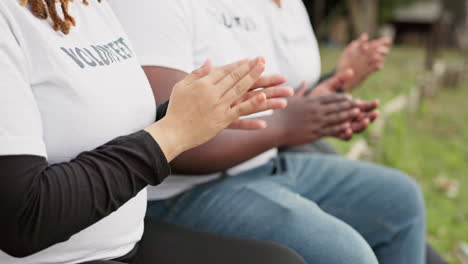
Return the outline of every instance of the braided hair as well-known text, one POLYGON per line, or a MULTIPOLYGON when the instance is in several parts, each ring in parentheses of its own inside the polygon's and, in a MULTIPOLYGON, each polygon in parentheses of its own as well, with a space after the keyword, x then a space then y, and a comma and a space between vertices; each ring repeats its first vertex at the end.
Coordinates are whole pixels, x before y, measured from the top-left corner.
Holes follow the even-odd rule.
MULTIPOLYGON (((76 21, 69 13, 68 9, 69 3, 75 0, 21 0, 20 4, 24 6, 29 5, 31 11, 33 15, 41 19, 47 19, 49 16, 52 21, 53 30, 60 31, 64 34, 69 34, 71 27, 76 25, 76 21), (57 12, 56 5, 57 2, 60 2, 61 7, 63 15, 62 19, 57 12)), ((82 0, 83 4, 87 5, 89 4, 87 0, 82 0)), ((101 2, 101 0, 96 1, 101 2)))

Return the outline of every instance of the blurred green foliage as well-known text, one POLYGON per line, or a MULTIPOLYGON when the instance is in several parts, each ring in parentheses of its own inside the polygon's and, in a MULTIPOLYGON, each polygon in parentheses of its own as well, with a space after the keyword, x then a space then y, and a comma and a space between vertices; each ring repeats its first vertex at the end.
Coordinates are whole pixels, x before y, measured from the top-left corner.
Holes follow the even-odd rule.
POLYGON ((391 22, 394 12, 397 8, 407 5, 413 2, 420 1, 422 0, 380 0, 379 3, 379 24, 383 24, 391 22))
MULTIPOLYGON (((410 4, 414 2, 429 1, 427 0, 379 0, 379 13, 378 15, 380 24, 390 23, 394 13, 397 8, 410 4)), ((345 15, 348 11, 347 4, 345 0, 340 0, 338 1, 332 1, 328 3, 329 13, 330 17, 334 17, 337 15, 345 15)), ((461 0, 449 0, 451 6, 452 4, 461 0)))

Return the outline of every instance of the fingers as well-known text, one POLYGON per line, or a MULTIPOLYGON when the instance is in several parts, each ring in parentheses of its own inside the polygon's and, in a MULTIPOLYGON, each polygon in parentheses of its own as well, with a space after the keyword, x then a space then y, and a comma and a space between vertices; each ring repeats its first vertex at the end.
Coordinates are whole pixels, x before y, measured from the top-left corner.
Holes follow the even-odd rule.
POLYGON ((344 87, 344 85, 354 77, 354 71, 351 69, 348 69, 336 74, 330 78, 320 84, 317 88, 323 89, 324 86, 325 88, 331 92, 335 92, 339 89, 344 87))
POLYGON ((357 112, 360 112, 360 110, 355 102, 356 101, 350 100, 344 100, 346 101, 342 101, 329 104, 323 105, 323 110, 325 114, 336 113, 342 112, 343 111, 355 109, 359 111, 357 112))
POLYGON ((370 54, 369 55, 373 57, 373 59, 374 63, 379 64, 377 63, 383 62, 384 58, 390 53, 390 47, 392 44, 392 40, 387 38, 382 38, 372 41, 370 44, 369 52, 370 54))
POLYGON ((350 122, 358 117, 360 113, 359 109, 349 109, 351 110, 346 110, 339 112, 322 116, 322 121, 326 123, 324 124, 331 125, 341 124, 346 122, 350 122))
POLYGON ((390 46, 392 43, 391 39, 386 38, 382 38, 376 40, 364 42, 360 44, 360 53, 359 58, 369 61, 369 64, 373 70, 379 70, 383 68, 383 62, 385 58, 390 52, 390 46))
POLYGON ((375 121, 380 115, 380 112, 377 110, 368 114, 368 117, 371 123, 375 121))
POLYGON ((251 63, 250 62, 250 60, 246 59, 245 59, 238 61, 224 66, 218 67, 213 67, 213 68, 210 74, 209 79, 212 83, 217 83, 230 73, 241 66, 245 64, 251 63))
POLYGON ((274 87, 266 88, 261 91, 264 92, 269 99, 274 98, 278 98, 289 97, 293 95, 294 94, 294 90, 291 87, 287 86, 276 86, 274 87))
POLYGON ((367 51, 370 47, 369 41, 369 37, 367 33, 363 33, 358 40, 358 46, 363 52, 367 51))
POLYGON ((184 81, 188 83, 191 83, 206 76, 211 72, 213 67, 211 62, 210 60, 206 60, 204 64, 198 69, 194 71, 185 78, 184 81))
POLYGON ((351 128, 354 134, 355 133, 360 133, 364 131, 369 125, 370 124, 370 120, 368 118, 364 118, 364 119, 357 121, 356 121, 351 124, 351 128))
MULTIPOLYGON (((273 87, 267 88, 261 90, 249 92, 242 96, 242 98, 241 98, 231 105, 231 107, 232 107, 241 103, 247 100, 252 97, 256 96, 260 93, 264 93, 266 95, 267 99, 282 98, 288 97, 293 95, 294 92, 292 88, 287 86, 277 86, 273 87)), ((282 100, 286 102, 288 101, 284 100, 282 100)))
POLYGON ((313 101, 317 100, 321 103, 319 104, 328 104, 337 103, 345 101, 352 101, 352 97, 350 95, 346 94, 328 94, 330 95, 326 95, 318 97, 310 97, 310 100, 314 100, 313 101))
POLYGON ((384 61, 386 56, 389 54, 390 50, 388 47, 380 47, 373 49, 368 52, 368 57, 372 58, 371 59, 370 61, 371 63, 372 64, 376 64, 380 63, 384 61))
POLYGON ((322 137, 323 135, 324 137, 328 136, 334 136, 338 134, 340 134, 347 131, 348 130, 350 130, 350 123, 342 123, 342 124, 327 126, 329 127, 322 128, 320 132, 322 137))
POLYGON ((259 58, 254 60, 247 64, 243 64, 234 70, 221 80, 217 85, 219 90, 222 94, 222 100, 226 100, 230 102, 234 102, 241 97, 251 88, 254 83, 258 81, 265 69, 265 62, 263 58, 259 58))
POLYGON ((369 40, 369 35, 367 33, 363 33, 363 35, 362 33, 358 40, 359 44, 363 45, 364 44, 368 42, 369 40))
POLYGON ((323 116, 322 119, 326 124, 337 124, 351 121, 358 117, 360 113, 359 109, 353 108, 355 109, 349 109, 334 113, 323 116))
POLYGON ((251 88, 251 89, 264 88, 281 85, 287 81, 287 77, 286 76, 277 74, 278 75, 262 76, 251 88))
POLYGON ((389 54, 390 50, 390 46, 391 46, 393 42, 391 39, 387 38, 382 38, 370 41, 368 35, 364 34, 356 41, 356 42, 358 46, 358 50, 360 53, 359 57, 365 56, 369 59, 371 59, 375 57, 373 56, 379 55, 381 59, 389 54))
POLYGON ((351 125, 351 126, 354 133, 360 133, 364 131, 368 126, 378 118, 380 114, 379 111, 373 111, 375 112, 367 113, 361 113, 358 118, 357 117, 351 125))
POLYGON ((256 95, 241 103, 231 108, 231 113, 234 117, 236 119, 242 116, 246 116, 252 114, 268 110, 283 109, 287 107, 287 100, 283 98, 279 98, 267 99, 265 93, 258 91, 256 95))
MULTIPOLYGON (((334 137, 344 140, 350 140, 353 136, 355 134, 361 133, 365 131, 374 120, 379 117, 379 113, 380 112, 377 111, 370 113, 361 113, 359 118, 355 118, 355 121, 351 122, 348 128, 335 134, 334 137)), ((331 136, 329 135, 324 135, 327 136, 331 136)), ((335 128, 335 130, 339 130, 337 129, 335 128)), ((330 131, 326 131, 324 132, 328 132, 330 131)))
POLYGON ((305 94, 307 90, 307 83, 306 81, 302 81, 300 86, 298 90, 295 92, 294 96, 303 97, 305 94))
POLYGON ((374 111, 369 113, 363 112, 361 112, 358 116, 351 124, 351 128, 354 134, 355 133, 360 133, 367 129, 368 126, 378 118, 380 114, 379 111, 374 111))
POLYGON ((242 100, 239 100, 234 104, 230 107, 235 107, 243 102, 255 97, 256 97, 262 94, 265 94, 267 98, 266 107, 265 111, 266 110, 270 110, 283 109, 287 107, 288 101, 284 98, 280 98, 268 97, 264 91, 262 90, 263 91, 258 91, 252 92, 242 100))
POLYGON ((370 112, 374 110, 379 106, 380 102, 379 100, 369 101, 358 100, 354 100, 355 103, 358 108, 363 112, 370 112))
POLYGON ((389 49, 390 47, 393 43, 391 39, 387 38, 381 38, 369 42, 369 48, 372 50, 378 51, 377 50, 385 48, 385 49, 389 49))
POLYGON ((268 99, 267 102, 266 109, 264 110, 270 110, 283 109, 287 107, 288 103, 288 102, 286 99, 282 98, 276 98, 272 99, 268 99))
POLYGON ((356 50, 360 45, 359 39, 353 41, 346 47, 344 52, 347 53, 345 52, 350 52, 356 50))
POLYGON ((241 103, 230 109, 230 115, 234 117, 234 121, 235 120, 242 116, 246 116, 251 114, 268 110, 268 105, 266 96, 264 93, 260 93, 256 96, 251 98, 246 101, 241 103))
POLYGON ((379 55, 384 56, 388 55, 390 51, 390 48, 385 46, 381 46, 376 49, 376 50, 379 55))
POLYGON ((393 40, 389 38, 381 38, 374 40, 370 42, 370 45, 375 46, 384 46, 389 47, 393 44, 393 40))
POLYGON ((285 98, 293 95, 293 90, 291 87, 279 86, 278 87, 274 87, 263 89, 262 91, 266 96, 268 100, 267 101, 267 110, 283 109, 287 107, 288 102, 285 98))
POLYGON ((228 128, 228 129, 232 129, 251 130, 258 130, 263 129, 267 127, 267 125, 266 121, 262 120, 256 120, 258 119, 252 120, 248 119, 244 119, 242 120, 238 120, 233 122, 228 128))
POLYGON ((347 129, 343 132, 336 135, 335 136, 335 137, 345 141, 348 141, 352 139, 353 135, 353 132, 350 127, 349 129, 347 129))

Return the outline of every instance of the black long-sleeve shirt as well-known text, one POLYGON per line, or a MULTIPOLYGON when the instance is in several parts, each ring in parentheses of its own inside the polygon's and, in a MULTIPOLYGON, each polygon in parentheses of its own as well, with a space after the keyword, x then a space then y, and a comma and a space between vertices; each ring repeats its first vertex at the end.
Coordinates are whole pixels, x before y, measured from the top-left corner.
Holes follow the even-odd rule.
MULTIPOLYGON (((73 235, 90 226, 109 215, 135 196, 148 185, 156 185, 162 182, 170 173, 170 167, 160 147, 148 133, 142 130, 133 134, 117 138, 92 151, 84 152, 69 162, 50 165, 44 157, 27 155, 7 156, 0 156, 0 250, 15 257, 23 257, 31 255, 58 243, 66 241, 73 235)), ((165 115, 168 103, 158 106, 157 121, 165 115)))

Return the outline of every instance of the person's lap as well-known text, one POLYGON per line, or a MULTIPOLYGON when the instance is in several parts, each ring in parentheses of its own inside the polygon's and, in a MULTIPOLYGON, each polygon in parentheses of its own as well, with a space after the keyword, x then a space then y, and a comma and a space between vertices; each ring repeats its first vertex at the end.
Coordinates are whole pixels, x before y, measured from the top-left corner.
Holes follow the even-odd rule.
POLYGON ((84 264, 170 264, 178 263, 183 264, 237 264, 241 263, 248 264, 305 264, 304 259, 292 250, 280 245, 270 242, 260 241, 249 239, 231 237, 188 229, 180 226, 156 220, 145 219, 145 230, 142 238, 135 249, 127 255, 114 260, 101 260, 88 262, 84 264))
POLYGON ((408 177, 396 171, 362 162, 352 162, 338 157, 316 154, 287 154, 282 158, 276 160, 278 172, 272 174, 273 162, 248 172, 199 187, 183 195, 166 211, 160 211, 166 202, 151 203, 147 215, 197 229, 221 234, 252 238, 276 242, 293 248, 307 260, 316 263, 377 263, 372 249, 379 258, 380 263, 406 263, 406 260, 394 259, 399 256, 414 258, 407 263, 423 263, 420 254, 401 254, 406 250, 421 252, 420 248, 415 249, 406 247, 424 243, 424 210, 421 196, 418 188, 408 177))
POLYGON ((334 155, 339 155, 339 154, 329 143, 324 140, 318 140, 318 141, 311 143, 303 145, 295 146, 287 146, 280 148, 280 152, 295 153, 316 153, 334 155))
MULTIPOLYGON (((335 149, 327 142, 324 140, 320 140, 313 143, 297 146, 288 146, 280 148, 280 152, 287 153, 316 153, 332 155, 340 155, 340 153, 335 149)), ((426 264, 445 264, 446 262, 440 254, 428 243, 426 243, 426 264)))

